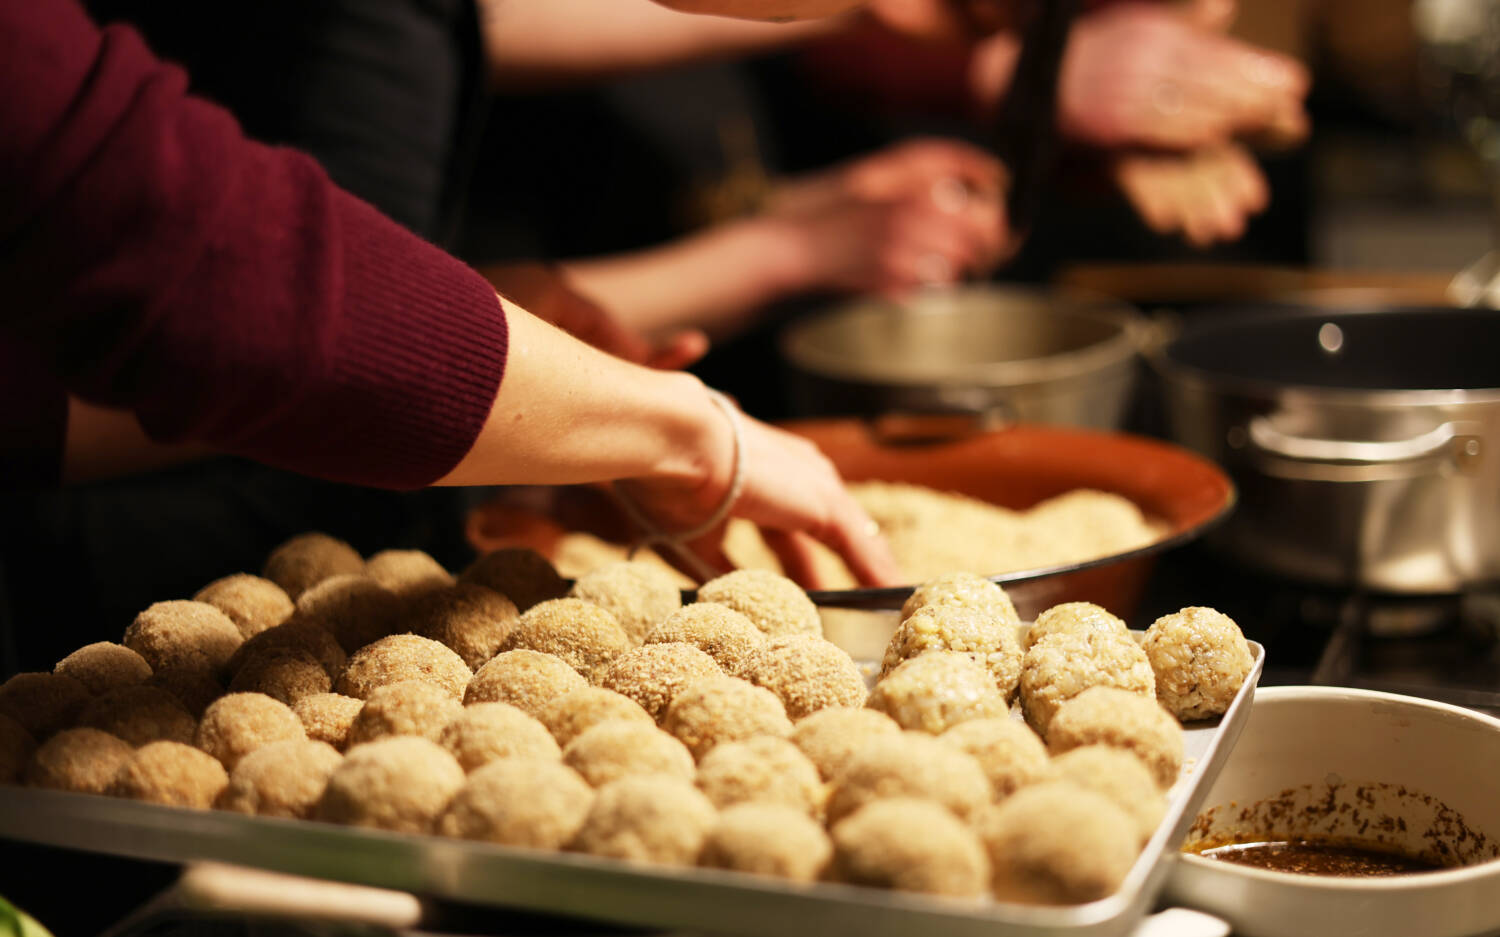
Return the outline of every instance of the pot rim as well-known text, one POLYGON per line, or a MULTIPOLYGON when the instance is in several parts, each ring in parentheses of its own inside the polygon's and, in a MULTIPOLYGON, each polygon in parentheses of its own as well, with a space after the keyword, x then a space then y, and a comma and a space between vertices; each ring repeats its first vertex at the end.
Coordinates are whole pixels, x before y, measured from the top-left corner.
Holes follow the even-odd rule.
MULTIPOLYGON (((1477 879, 1500 878, 1500 858, 1481 863, 1410 875, 1357 878, 1298 874, 1218 861, 1190 853, 1178 852, 1175 861, 1183 862, 1197 874, 1240 876, 1252 881, 1308 893, 1329 892, 1340 894, 1357 894, 1423 891, 1465 886, 1477 879)), ((1475 723, 1491 732, 1500 732, 1500 719, 1470 709, 1423 698, 1351 687, 1299 685, 1257 688, 1252 708, 1261 705, 1336 702, 1357 702, 1380 703, 1432 711, 1475 723)))
POLYGON ((1060 290, 1006 285, 970 285, 918 293, 909 302, 865 298, 836 305, 804 318, 782 330, 777 343, 784 361, 809 375, 863 385, 908 388, 955 388, 1016 389, 1084 380, 1098 373, 1128 366, 1143 346, 1147 322, 1132 306, 1112 298, 1073 289, 1060 290), (1084 319, 1114 327, 1115 335, 1077 349, 1032 358, 976 363, 964 366, 934 366, 929 370, 908 367, 893 369, 880 362, 858 362, 813 344, 810 334, 833 321, 854 315, 907 314, 928 315, 955 314, 923 307, 947 299, 962 301, 986 297, 996 300, 1017 300, 1046 310, 1046 317, 1084 319))
MULTIPOLYGON (((1213 369, 1174 359, 1172 351, 1185 334, 1175 334, 1152 343, 1142 352, 1148 364, 1163 378, 1188 384, 1207 390, 1246 398, 1367 407, 1451 406, 1500 402, 1500 386, 1485 388, 1342 388, 1223 374, 1213 369)), ((1220 332, 1264 322, 1340 316, 1378 316, 1420 312, 1424 307, 1324 308, 1302 305, 1263 304, 1252 311, 1226 312, 1214 321, 1194 327, 1191 334, 1195 336, 1220 332)), ((1456 308, 1439 310, 1451 312, 1466 311, 1456 308)))

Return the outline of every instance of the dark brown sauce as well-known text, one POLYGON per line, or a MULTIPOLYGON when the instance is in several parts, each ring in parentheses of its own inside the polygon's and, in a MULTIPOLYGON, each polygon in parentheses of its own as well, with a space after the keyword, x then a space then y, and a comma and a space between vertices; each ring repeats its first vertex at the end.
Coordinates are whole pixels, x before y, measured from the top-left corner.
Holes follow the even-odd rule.
POLYGON ((1438 871, 1445 867, 1420 858, 1365 844, 1336 841, 1326 842, 1294 839, 1212 845, 1191 850, 1207 858, 1281 872, 1326 876, 1361 877, 1386 876, 1438 871))

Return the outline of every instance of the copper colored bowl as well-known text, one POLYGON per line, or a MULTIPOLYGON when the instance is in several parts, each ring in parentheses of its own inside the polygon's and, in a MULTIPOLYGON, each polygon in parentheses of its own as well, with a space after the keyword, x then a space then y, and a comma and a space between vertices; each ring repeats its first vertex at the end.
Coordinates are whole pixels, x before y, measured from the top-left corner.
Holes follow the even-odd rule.
MULTIPOLYGON (((1028 425, 974 433, 944 417, 913 417, 896 421, 843 419, 794 422, 783 426, 817 443, 848 481, 900 481, 963 494, 1020 510, 1052 496, 1083 487, 1112 492, 1132 500, 1150 518, 1163 524, 1167 533, 1149 546, 1084 562, 1039 569, 1001 573, 989 577, 1004 585, 1024 619, 1063 601, 1091 601, 1127 618, 1137 606, 1156 554, 1193 539, 1227 515, 1236 500, 1233 484, 1215 464, 1185 449, 1149 438, 1111 432, 1028 425)), ((568 497, 550 501, 542 510, 499 504, 484 505, 469 520, 469 540, 480 550, 525 545, 549 555, 565 530, 585 530, 621 543, 629 538, 609 500, 596 492, 572 490, 568 497)), ((898 609, 913 587, 809 591, 819 605, 866 609, 898 609)))

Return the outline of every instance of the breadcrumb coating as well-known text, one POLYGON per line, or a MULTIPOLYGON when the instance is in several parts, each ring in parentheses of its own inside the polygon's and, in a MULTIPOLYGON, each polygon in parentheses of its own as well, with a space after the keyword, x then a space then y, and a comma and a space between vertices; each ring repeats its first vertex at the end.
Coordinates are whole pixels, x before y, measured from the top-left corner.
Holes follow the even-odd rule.
POLYGON ((192 746, 172 741, 155 741, 138 748, 115 776, 108 790, 109 795, 164 805, 209 810, 228 783, 228 775, 220 761, 213 756, 192 746))
POLYGON ((981 817, 976 825, 992 863, 994 896, 1000 900, 1028 904, 1056 905, 1079 904, 1103 898, 1115 892, 1130 870, 1138 852, 1136 827, 1128 815, 1107 797, 1067 781, 1057 780, 1024 787, 981 817))
POLYGON ((450 753, 435 743, 419 736, 399 735, 352 747, 330 776, 313 815, 318 819, 355 826, 410 833, 427 833, 465 783, 466 774, 450 753))
POLYGON ((662 722, 662 728, 683 743, 700 762, 717 745, 761 736, 784 737, 791 733, 792 725, 780 700, 769 691, 739 678, 717 675, 694 682, 676 694, 662 722))
POLYGON ((990 875, 990 865, 976 834, 944 807, 927 800, 899 796, 870 802, 834 825, 831 830, 834 849, 832 878, 845 883, 954 896, 976 896, 985 893, 990 875))
POLYGON ((247 656, 244 663, 235 674, 228 687, 228 692, 255 692, 262 693, 292 706, 303 697, 330 692, 333 682, 320 662, 307 650, 300 648, 286 648, 269 650, 247 656))
POLYGON ((776 803, 750 802, 737 804, 721 811, 703 846, 698 860, 701 866, 786 879, 799 882, 814 882, 822 877, 832 856, 832 843, 822 827, 801 810, 776 803))
POLYGON ((656 722, 635 701, 616 692, 596 687, 586 686, 556 697, 543 707, 537 717, 551 733, 560 746, 566 746, 585 731, 603 722, 624 721, 654 727, 656 722))
POLYGON ((556 760, 560 758, 560 748, 544 726, 531 716, 506 703, 492 702, 470 705, 444 727, 438 738, 439 743, 453 754, 465 771, 471 773, 489 763, 502 758, 525 758, 531 760, 556 760))
POLYGON ((388 549, 377 552, 366 559, 364 573, 397 595, 407 596, 452 585, 457 580, 439 562, 426 552, 415 549, 388 549))
POLYGON ((1143 847, 1156 831, 1166 811, 1166 800, 1148 769, 1127 751, 1103 745, 1088 745, 1068 750, 1052 760, 1058 777, 1105 796, 1127 813, 1138 832, 1138 845, 1143 847))
POLYGON ((515 605, 503 595, 478 584, 465 582, 426 591, 412 600, 404 624, 407 630, 438 641, 456 652, 471 669, 477 669, 496 655, 501 644, 518 622, 519 616, 515 605))
POLYGON ((192 601, 168 601, 155 603, 137 615, 125 632, 122 643, 139 654, 156 673, 169 670, 198 671, 218 678, 226 674, 230 658, 244 641, 239 629, 223 612, 211 605, 192 601))
POLYGON ((53 673, 17 673, 0 685, 0 714, 8 715, 22 726, 36 741, 44 741, 56 732, 73 725, 82 711, 90 704, 92 698, 83 684, 70 677, 53 673))
POLYGON ((331 692, 310 695, 300 699, 291 707, 302 722, 309 739, 328 743, 341 752, 347 748, 349 730, 364 704, 361 700, 331 692))
POLYGON ((10 716, 0 713, 0 784, 19 783, 26 765, 37 746, 35 741, 23 726, 10 716))
POLYGON ((754 802, 774 803, 792 807, 814 817, 822 815, 825 798, 825 789, 816 768, 795 745, 783 738, 757 737, 743 741, 725 742, 706 754, 698 766, 696 784, 716 807, 722 809, 739 803, 754 802))
POLYGON ((472 772, 437 823, 436 830, 441 835, 537 849, 558 850, 571 841, 581 828, 594 799, 594 791, 576 772, 556 760, 512 757, 493 761, 472 772))
POLYGON ((478 669, 465 691, 464 704, 469 705, 484 702, 508 703, 535 717, 553 700, 568 693, 587 687, 588 683, 579 673, 561 659, 553 655, 527 649, 519 649, 498 654, 478 669))
POLYGON ((211 582, 193 596, 193 600, 214 606, 224 613, 238 628, 243 638, 247 640, 257 634, 286 620, 294 611, 294 604, 284 589, 271 580, 245 573, 237 573, 211 582))
POLYGON ((306 734, 301 722, 289 707, 281 702, 259 693, 237 693, 221 697, 206 709, 195 736, 195 746, 217 758, 230 772, 246 754, 272 742, 288 740, 305 740, 306 734))
POLYGON ((693 645, 714 659, 727 674, 741 677, 756 649, 766 644, 766 637, 747 617, 733 609, 719 603, 699 601, 684 606, 667 616, 646 635, 645 644, 682 642, 693 645))
POLYGON ((86 706, 79 715, 78 726, 98 729, 120 738, 133 746, 140 747, 156 741, 172 741, 190 745, 194 742, 198 721, 174 696, 157 687, 142 685, 111 691, 102 695, 86 706))
POLYGON ((36 749, 26 768, 25 781, 27 786, 83 793, 105 794, 122 767, 134 755, 135 749, 123 740, 99 730, 88 728, 75 728, 59 732, 36 749))
POLYGON ((710 580, 697 590, 697 601, 718 603, 742 613, 760 630, 770 637, 798 634, 822 636, 822 625, 816 607, 801 588, 793 580, 772 571, 760 569, 739 569, 710 580))
POLYGON ((263 577, 277 584, 295 602, 304 591, 328 578, 339 575, 363 573, 365 563, 359 552, 343 541, 320 532, 310 532, 294 536, 277 547, 269 554, 262 572, 263 577))
POLYGON ((337 575, 325 579, 303 592, 296 601, 296 609, 288 622, 314 626, 331 634, 346 653, 352 655, 361 648, 399 630, 398 621, 405 609, 405 603, 394 592, 361 573, 337 575))
POLYGON ((502 644, 500 650, 528 649, 552 654, 562 659, 586 678, 592 678, 595 673, 632 646, 628 636, 609 612, 592 603, 577 598, 562 598, 540 602, 522 614, 516 626, 502 644))
POLYGON ((747 678, 777 695, 785 707, 788 717, 794 721, 820 709, 833 706, 863 706, 867 696, 865 682, 852 658, 843 649, 815 635, 795 634, 773 638, 757 651, 745 673, 747 678))
POLYGON ((922 733, 905 732, 897 736, 877 738, 855 753, 835 780, 828 804, 828 820, 835 822, 873 801, 895 797, 911 797, 934 801, 964 820, 973 816, 992 801, 991 784, 975 759, 963 752, 922 733))
POLYGON ((446 726, 465 711, 454 697, 439 687, 423 680, 406 680, 378 687, 371 691, 349 728, 346 744, 351 747, 389 736, 412 735, 437 741, 446 726))
POLYGON ((592 602, 610 612, 625 631, 634 645, 642 644, 650 630, 682 606, 681 593, 673 577, 657 566, 641 562, 627 561, 600 566, 580 576, 569 592, 570 596, 592 602))
POLYGON ((613 660, 598 673, 596 684, 624 695, 639 703, 658 723, 663 719, 675 695, 691 684, 704 679, 723 675, 722 670, 712 658, 692 645, 680 643, 646 645, 631 649, 613 660))
POLYGON ((826 782, 837 778, 854 754, 880 738, 900 738, 902 730, 898 724, 882 712, 864 708, 829 707, 811 714, 796 722, 790 738, 816 766, 826 782))
POLYGON ((1121 749, 1136 757, 1149 771, 1157 786, 1165 792, 1178 779, 1184 756, 1184 736, 1180 724, 1153 697, 1109 687, 1094 687, 1061 704, 1051 722, 1047 741, 1049 749, 1054 756, 1082 746, 1101 744, 1121 749))
POLYGON ((599 788, 584 823, 570 845, 573 850, 632 862, 682 866, 694 865, 705 840, 717 819, 717 812, 707 798, 688 781, 677 777, 646 774, 620 778, 599 788))
POLYGON ((412 634, 395 634, 383 638, 356 651, 335 685, 335 690, 344 695, 365 699, 378 687, 409 680, 422 680, 437 686, 457 701, 461 700, 473 674, 458 654, 437 641, 412 634))
POLYGON ((94 642, 71 653, 55 664, 54 673, 77 680, 92 695, 97 696, 112 690, 144 683, 153 674, 150 665, 136 652, 122 645, 111 642, 94 642))
POLYGON ((1052 779, 1055 775, 1046 747, 1031 728, 1007 716, 972 720, 955 726, 938 737, 941 742, 954 746, 975 758, 991 783, 996 800, 1002 800, 1023 786, 1052 779))
POLYGON ((524 548, 508 548, 490 552, 478 558, 462 574, 459 579, 488 587, 508 597, 522 613, 542 602, 563 597, 568 593, 568 584, 545 557, 533 550, 524 548))
POLYGON ((341 764, 343 757, 334 747, 322 741, 289 739, 270 743, 244 756, 230 773, 228 785, 215 802, 216 808, 244 814, 299 819, 311 818, 334 770, 341 764))
POLYGON ((332 634, 319 626, 294 619, 269 629, 245 641, 230 659, 228 671, 235 675, 251 657, 266 653, 286 651, 305 651, 317 659, 331 680, 337 680, 347 665, 347 654, 332 634))
POLYGON ((596 788, 623 777, 634 775, 664 775, 691 781, 696 769, 690 752, 676 739, 652 725, 629 721, 608 721, 596 725, 581 733, 562 749, 562 760, 596 788))

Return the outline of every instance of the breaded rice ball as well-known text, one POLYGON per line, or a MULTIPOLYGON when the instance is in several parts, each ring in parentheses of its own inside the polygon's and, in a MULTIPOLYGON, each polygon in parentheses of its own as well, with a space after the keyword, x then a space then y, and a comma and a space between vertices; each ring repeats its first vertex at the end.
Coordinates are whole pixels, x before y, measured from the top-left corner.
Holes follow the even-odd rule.
POLYGON ((932 800, 965 820, 973 816, 992 801, 991 785, 977 761, 966 753, 922 733, 906 732, 896 736, 875 738, 855 753, 834 780, 827 810, 829 822, 836 822, 870 802, 893 797, 909 797, 932 800))
POLYGON ((1254 659, 1247 642, 1238 626, 1231 618, 1211 608, 1189 607, 1157 619, 1146 631, 1143 647, 1156 677, 1156 698, 1178 719, 1185 721, 1208 718, 1225 713, 1253 667, 1254 659))
POLYGON ((941 742, 954 746, 975 758, 989 780, 997 800, 1004 799, 1023 786, 1054 778, 1055 774, 1046 748, 1037 734, 1023 723, 1006 716, 967 721, 949 729, 938 738, 941 742))
POLYGON ((107 692, 88 704, 79 715, 78 726, 98 729, 120 738, 133 746, 140 747, 156 741, 171 741, 192 745, 196 735, 198 721, 173 695, 157 687, 141 685, 107 692))
POLYGON ((490 552, 478 558, 461 573, 460 580, 479 584, 502 594, 511 600, 522 613, 542 602, 567 596, 568 584, 545 557, 533 550, 525 548, 508 548, 490 552))
POLYGON ((738 678, 719 675, 693 682, 675 696, 662 722, 663 729, 685 744, 699 762, 717 745, 762 736, 785 737, 791 733, 792 726, 779 699, 769 691, 738 678))
POLYGON ((772 571, 761 569, 739 569, 707 581, 697 591, 697 601, 718 603, 742 613, 763 633, 772 638, 788 635, 822 635, 821 621, 816 607, 801 588, 793 580, 772 571))
POLYGON ((54 668, 54 673, 77 680, 91 695, 98 696, 115 689, 143 684, 152 674, 151 667, 138 653, 122 645, 110 642, 97 642, 82 647, 60 660, 54 668))
POLYGON ((679 741, 651 725, 632 721, 610 721, 596 725, 581 733, 562 749, 562 760, 596 788, 622 777, 634 775, 665 775, 691 782, 696 770, 691 753, 679 741))
POLYGON ((699 858, 699 865, 802 882, 814 882, 821 878, 832 856, 832 843, 822 827, 801 810, 776 803, 752 802, 737 804, 723 810, 704 843, 699 858))
POLYGON ((189 601, 167 601, 155 603, 137 615, 125 632, 122 644, 139 653, 155 673, 175 670, 203 672, 217 678, 227 673, 227 665, 234 652, 245 641, 239 629, 223 612, 208 603, 189 601))
POLYGON ((1166 811, 1165 798, 1146 767, 1126 751, 1102 745, 1088 745, 1070 750, 1053 759, 1053 767, 1059 777, 1105 796, 1126 812, 1139 834, 1138 845, 1143 846, 1154 834, 1166 811))
POLYGON ((324 792, 328 779, 344 757, 330 745, 322 741, 289 739, 268 744, 244 756, 230 773, 228 785, 215 802, 217 808, 244 814, 300 819, 310 818, 324 792))
POLYGON ((228 687, 229 692, 260 692, 291 706, 305 696, 331 692, 332 681, 320 662, 307 650, 299 648, 263 651, 249 656, 235 674, 228 687))
POLYGON ((881 677, 885 676, 903 662, 929 651, 947 651, 963 653, 985 668, 1002 696, 1008 701, 1013 697, 1019 677, 1022 655, 1014 622, 982 610, 955 606, 926 606, 901 622, 887 647, 882 662, 881 677))
POLYGON ((707 798, 688 781, 678 777, 646 774, 620 778, 597 789, 594 800, 582 826, 568 847, 576 851, 634 862, 684 866, 693 865, 709 832, 717 820, 717 812, 707 798))
POLYGON ((195 741, 197 747, 219 759, 230 772, 246 754, 273 742, 288 740, 305 740, 306 734, 300 720, 286 704, 260 693, 236 693, 222 697, 207 708, 198 726, 195 741))
POLYGON ((214 677, 206 672, 193 670, 158 670, 145 684, 166 691, 176 699, 196 718, 200 719, 210 704, 225 694, 225 687, 214 677))
POLYGON ((565 747, 582 733, 601 723, 615 721, 633 722, 644 726, 655 727, 654 720, 634 701, 616 692, 596 687, 586 686, 555 698, 545 705, 537 717, 549 731, 560 746, 565 747))
POLYGON ((464 582, 424 592, 413 599, 404 621, 405 629, 438 641, 456 652, 471 669, 476 669, 495 656, 503 640, 515 626, 519 617, 515 605, 504 595, 477 584, 464 582))
POLYGON ((358 552, 347 543, 320 532, 309 532, 291 538, 274 549, 267 558, 262 575, 282 588, 294 602, 309 588, 333 576, 364 573, 365 562, 358 552))
POLYGON ((693 645, 713 658, 726 673, 737 677, 742 674, 755 650, 765 644, 765 635, 744 615, 727 606, 712 602, 700 601, 683 606, 670 614, 652 629, 645 638, 645 644, 682 643, 693 645))
POLYGON ((1105 796, 1060 779, 1023 788, 981 817, 977 827, 992 864, 994 896, 999 900, 1029 904, 1062 905, 1089 902, 1115 893, 1138 855, 1137 827, 1123 810, 1105 796))
POLYGON ((305 651, 314 657, 332 680, 337 680, 347 665, 347 655, 333 634, 316 625, 294 619, 260 633, 246 641, 231 658, 228 669, 234 675, 253 657, 261 654, 287 651, 305 651))
POLYGON ((16 674, 0 685, 0 712, 19 722, 36 741, 43 741, 56 732, 74 725, 79 715, 91 703, 91 696, 83 684, 70 677, 53 673, 30 672, 16 674))
POLYGON ((631 641, 623 629, 609 612, 592 603, 573 598, 562 598, 540 602, 522 614, 516 626, 501 645, 501 650, 528 649, 552 654, 562 659, 586 678, 591 678, 594 673, 631 648, 631 641))
POLYGON ((193 600, 214 606, 224 613, 236 626, 246 640, 257 634, 283 622, 292 614, 294 607, 292 600, 280 586, 268 579, 244 573, 239 573, 218 579, 204 587, 193 596, 193 600))
POLYGON ((696 784, 717 808, 722 809, 735 804, 750 802, 778 803, 795 808, 810 816, 821 816, 826 791, 816 768, 795 745, 783 738, 757 737, 744 741, 728 742, 718 746, 705 755, 697 770, 696 784))
POLYGON ((444 727, 438 738, 439 743, 454 755, 466 772, 472 772, 493 761, 503 758, 525 758, 531 760, 560 759, 560 748, 544 726, 531 716, 508 704, 495 702, 475 704, 464 708, 462 712, 444 727))
POLYGON ((18 721, 0 712, 0 784, 18 783, 31 756, 37 747, 35 741, 30 734, 18 721))
POLYGON ((773 638, 756 653, 744 674, 750 681, 771 691, 782 701, 788 716, 794 721, 826 707, 856 707, 864 705, 867 697, 866 686, 857 666, 847 652, 822 638, 809 634, 794 634, 773 638))
POLYGON ((946 607, 967 608, 987 613, 997 620, 1018 623, 1019 617, 1011 599, 999 585, 981 576, 965 572, 953 572, 919 584, 903 604, 901 615, 903 622, 923 608, 946 607))
POLYGON ((351 655, 360 649, 394 632, 407 630, 398 626, 398 620, 405 610, 405 602, 392 591, 363 574, 344 574, 327 578, 304 592, 296 601, 296 609, 289 622, 315 626, 331 634, 346 653, 351 655))
POLYGON ((426 833, 464 784, 466 776, 461 766, 444 748, 420 736, 394 736, 352 747, 330 776, 313 815, 317 819, 354 826, 410 833, 426 833))
POLYGON ((228 783, 227 772, 217 758, 192 746, 172 741, 155 741, 136 749, 114 777, 107 791, 108 795, 163 805, 209 810, 228 783))
POLYGON ((1123 496, 1110 492, 1081 488, 1065 492, 1034 505, 1026 512, 1029 523, 1066 534, 1070 554, 1080 556, 1105 556, 1140 548, 1155 542, 1158 536, 1137 505, 1123 496))
POLYGON ((575 670, 561 659, 553 655, 526 649, 520 649, 500 653, 478 668, 465 691, 464 705, 486 702, 509 703, 536 718, 553 699, 588 686, 588 682, 575 670))
POLYGON ((417 549, 386 549, 373 554, 366 560, 364 571, 367 576, 398 595, 409 595, 452 585, 456 578, 428 553, 417 549))
POLYGON ((25 784, 29 786, 82 793, 105 794, 123 765, 133 757, 135 749, 127 743, 107 733, 92 728, 77 728, 60 731, 37 749, 25 769, 25 784))
POLYGON ((445 727, 464 712, 462 705, 439 687, 421 680, 406 680, 373 689, 350 726, 346 742, 349 747, 396 735, 414 735, 437 741, 445 727))
POLYGON ((603 565, 584 574, 577 579, 568 594, 572 597, 592 602, 610 612, 625 631, 633 644, 641 645, 653 627, 682 607, 681 594, 673 577, 662 568, 643 562, 628 561, 603 565))
POLYGON ((441 835, 544 850, 559 850, 579 832, 594 800, 594 791, 576 772, 554 759, 510 757, 493 761, 472 772, 439 819, 435 829, 441 835))
POLYGON ((292 705, 293 710, 302 722, 309 740, 326 742, 341 752, 347 747, 349 730, 364 704, 361 700, 335 693, 322 693, 303 697, 292 705))
POLYGON ((837 882, 953 896, 976 896, 985 893, 990 876, 990 864, 976 834, 945 808, 929 800, 899 796, 871 801, 830 828, 834 850, 831 875, 837 882))
POLYGON ((1123 749, 1139 759, 1164 792, 1177 781, 1184 757, 1184 738, 1181 726, 1154 698, 1110 687, 1094 687, 1061 704, 1052 720, 1047 738, 1048 748, 1054 756, 1081 746, 1101 744, 1123 749))
POLYGON ((1005 696, 997 689, 989 670, 962 652, 933 650, 906 660, 878 681, 868 700, 869 708, 884 712, 904 728, 936 735, 955 725, 973 719, 1006 716, 1010 710, 1005 696))
POLYGON ((461 701, 473 674, 458 654, 437 641, 412 634, 390 635, 360 649, 353 654, 335 686, 335 692, 365 700, 376 688, 408 680, 422 680, 440 688, 456 701, 461 701))
POLYGON ((854 754, 878 738, 901 737, 901 728, 889 716, 875 710, 862 708, 830 707, 806 716, 795 724, 789 739, 814 763, 825 782, 837 777, 854 754))
POLYGON ((666 643, 641 646, 630 650, 611 661, 597 676, 596 684, 624 695, 639 703, 658 723, 663 719, 675 695, 690 684, 711 677, 723 676, 722 670, 712 658, 692 645, 681 643, 666 643))
POLYGON ((1105 632, 1129 636, 1128 626, 1124 621, 1100 606, 1087 602, 1071 602, 1050 607, 1036 616, 1036 620, 1026 631, 1024 646, 1028 649, 1048 634, 1065 633, 1084 635, 1096 632, 1105 632))
POLYGON ((1155 691, 1154 677, 1144 651, 1131 637, 1098 632, 1088 635, 1054 634, 1040 640, 1025 653, 1018 689, 1023 713, 1028 723, 1045 739, 1058 705, 1093 686, 1111 686, 1150 697, 1155 691))

